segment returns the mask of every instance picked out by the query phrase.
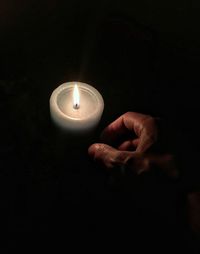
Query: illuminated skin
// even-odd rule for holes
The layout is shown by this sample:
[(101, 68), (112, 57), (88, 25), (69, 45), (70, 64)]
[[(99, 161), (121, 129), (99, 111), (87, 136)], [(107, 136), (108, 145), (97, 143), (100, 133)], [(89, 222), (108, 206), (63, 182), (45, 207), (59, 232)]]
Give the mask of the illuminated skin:
[[(102, 134), (101, 139), (103, 143), (99, 143), (91, 145), (88, 150), (89, 154), (94, 160), (99, 162), (103, 164), (106, 168), (111, 169), (116, 167), (120, 167), (125, 168), (132, 171), (138, 175), (142, 173), (150, 170), (154, 167), (159, 168), (168, 175), (172, 177), (178, 177), (178, 171), (175, 166), (172, 154), (161, 154), (163, 155), (151, 154), (150, 150), (154, 143), (155, 144), (158, 138), (158, 130), (157, 126), (156, 119), (148, 115), (144, 115), (139, 113), (133, 112), (127, 112), (112, 123), (106, 127)], [(126, 138), (120, 142), (117, 146), (113, 147), (113, 145), (118, 139), (122, 137), (126, 134), (131, 132), (135, 134), (135, 136), (128, 139)]]
[[(178, 171), (175, 165), (172, 154), (157, 154), (151, 152), (151, 147), (157, 142), (158, 136), (158, 130), (156, 122), (156, 119), (148, 115), (145, 115), (133, 112), (127, 112), (112, 123), (107, 127), (105, 129), (102, 134), (101, 139), (103, 143), (99, 143), (91, 145), (88, 150), (89, 155), (96, 161), (101, 163), (108, 169), (126, 168), (137, 175), (150, 170), (155, 167), (159, 170), (161, 170), (169, 176), (174, 177), (178, 177)], [(187, 205), (188, 221), (191, 229), (200, 239), (200, 191), (187, 193)], [(126, 138), (121, 140), (120, 144), (114, 147), (112, 146), (120, 137), (129, 132), (135, 133), (135, 137), (128, 139)]]

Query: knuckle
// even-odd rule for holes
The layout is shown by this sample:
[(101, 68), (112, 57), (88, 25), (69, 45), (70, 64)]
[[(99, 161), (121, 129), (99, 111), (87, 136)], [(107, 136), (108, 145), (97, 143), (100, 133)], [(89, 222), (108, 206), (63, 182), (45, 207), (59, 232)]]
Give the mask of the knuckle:
[(135, 113), (130, 111), (128, 111), (123, 115), (125, 118), (129, 118), (133, 117)]

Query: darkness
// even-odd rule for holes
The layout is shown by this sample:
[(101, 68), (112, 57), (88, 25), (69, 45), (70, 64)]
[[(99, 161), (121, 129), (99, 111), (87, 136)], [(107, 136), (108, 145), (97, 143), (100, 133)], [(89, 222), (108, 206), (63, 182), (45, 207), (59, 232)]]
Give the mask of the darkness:
[[(145, 249), (167, 253), (171, 251), (191, 253), (196, 253), (195, 241), (186, 223), (185, 204), (185, 194), (188, 188), (196, 188), (199, 182), (197, 165), (199, 152), (198, 140), (199, 136), (199, 70), (200, 56), (199, 13), (200, 5), (198, 1), (141, 1), (137, 3), (128, 0), (122, 1), (67, 1), (43, 0), (39, 2), (33, 1), (5, 1), (0, 2), (0, 58), (1, 164), (0, 177), (2, 214), (1, 219), (1, 229), (6, 239), (1, 246), (6, 249), (22, 248), (31, 249), (34, 245), (70, 249), (71, 244), (75, 250), (78, 246), (90, 248), (94, 251), (107, 247), (113, 250), (118, 249), (135, 251), (139, 248), (141, 253)], [(164, 122), (167, 144), (177, 156), (178, 164), (187, 166), (187, 170), (183, 169), (183, 181), (174, 182), (167, 178), (153, 173), (139, 177), (124, 177), (110, 174), (91, 161), (87, 154), (87, 149), (90, 144), (98, 141), (100, 133), (106, 125), (127, 111), (134, 111), (162, 118)], [(52, 92), (58, 85), (71, 80), (78, 80), (92, 85), (100, 91), (104, 99), (105, 108), (102, 120), (96, 133), (85, 141), (74, 138), (73, 142), (63, 135), (53, 126), (49, 114), (49, 99)], [(18, 233), (27, 233), (27, 239), (17, 240)], [(47, 234), (52, 235), (48, 240), (44, 239)], [(10, 237), (10, 233), (15, 234), (14, 238)], [(32, 232), (34, 239), (28, 236)]]

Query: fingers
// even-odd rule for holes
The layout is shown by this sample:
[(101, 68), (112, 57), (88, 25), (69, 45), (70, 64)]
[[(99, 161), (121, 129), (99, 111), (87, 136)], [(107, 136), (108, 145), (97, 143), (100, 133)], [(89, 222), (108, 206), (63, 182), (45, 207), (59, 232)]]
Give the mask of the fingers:
[(108, 145), (104, 144), (101, 144), (97, 143), (99, 144), (94, 144), (89, 147), (88, 152), (89, 154), (94, 160), (99, 162), (109, 169), (126, 164), (126, 160), (131, 156), (131, 153), (129, 152), (121, 152), (118, 150)]
[(139, 138), (138, 147), (137, 145), (136, 151), (142, 153), (146, 152), (155, 142), (156, 144), (157, 138), (157, 129), (153, 129), (155, 128), (152, 126), (151, 127), (147, 128), (149, 127), (143, 129), (141, 133), (141, 136)]
[(124, 151), (120, 151), (108, 145), (97, 143), (99, 144), (94, 144), (89, 147), (88, 152), (89, 154), (94, 160), (99, 162), (104, 165), (107, 169), (111, 169), (117, 167), (125, 168), (137, 174), (139, 174), (145, 171), (149, 171), (149, 165), (150, 165), (147, 157), (142, 156), (139, 154), (132, 152)]
[[(139, 138), (136, 151), (139, 152), (144, 152), (156, 141), (157, 137), (157, 127), (154, 119), (150, 116), (137, 113), (133, 112), (127, 112), (112, 123), (104, 130), (101, 136), (102, 141), (108, 144), (112, 144), (121, 136), (128, 132), (131, 132), (135, 134)], [(128, 142), (125, 146), (127, 145), (129, 148), (130, 144), (130, 142), (128, 145)], [(122, 146), (122, 150), (124, 150), (124, 147)]]
[(113, 142), (121, 135), (129, 131), (135, 132), (136, 135), (139, 136), (140, 123), (144, 115), (139, 114), (139, 113), (132, 112), (128, 112), (124, 114), (117, 119), (108, 126), (107, 126), (103, 132), (101, 137), (104, 142), (109, 143), (109, 144)]
[(175, 178), (179, 177), (179, 173), (175, 164), (173, 156), (169, 154), (159, 155), (144, 154), (142, 153), (126, 151), (121, 151), (114, 148), (108, 145), (100, 143), (98, 143), (90, 146), (88, 150), (89, 155), (96, 161), (101, 163), (103, 165), (108, 169), (119, 168), (124, 168), (138, 175), (144, 172), (150, 171), (151, 169), (155, 169), (159, 170), (170, 177)]
[(131, 140), (127, 140), (123, 142), (123, 143), (118, 146), (118, 149), (122, 151), (133, 151), (137, 148), (139, 141), (138, 137), (137, 139)]

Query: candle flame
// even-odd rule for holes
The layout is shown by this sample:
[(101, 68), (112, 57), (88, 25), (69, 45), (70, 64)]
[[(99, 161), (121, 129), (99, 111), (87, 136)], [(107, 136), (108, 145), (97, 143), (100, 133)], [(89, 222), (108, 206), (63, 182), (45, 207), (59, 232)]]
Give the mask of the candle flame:
[(80, 106), (80, 99), (79, 90), (77, 84), (75, 84), (73, 92), (73, 107), (74, 109), (78, 109)]

